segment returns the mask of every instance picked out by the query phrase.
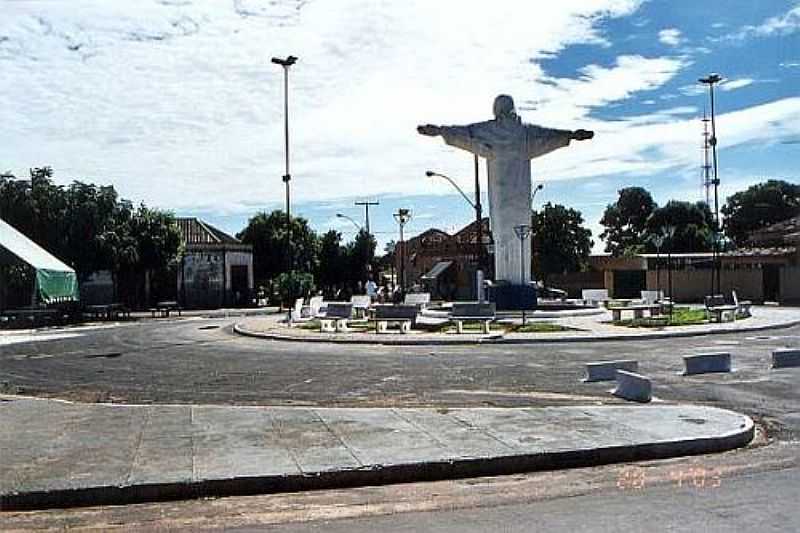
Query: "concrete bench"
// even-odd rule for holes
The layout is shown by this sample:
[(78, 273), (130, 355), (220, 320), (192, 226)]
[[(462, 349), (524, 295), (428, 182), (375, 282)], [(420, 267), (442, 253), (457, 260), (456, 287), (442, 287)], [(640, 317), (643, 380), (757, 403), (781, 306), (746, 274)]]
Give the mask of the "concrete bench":
[(352, 314), (352, 310), (353, 304), (349, 302), (329, 302), (325, 316), (320, 318), (320, 332), (343, 332), (347, 331), (347, 324)]
[(650, 317), (652, 317), (660, 315), (662, 307), (660, 303), (655, 304), (635, 304), (626, 306), (614, 307), (608, 307), (608, 310), (612, 312), (612, 321), (620, 321), (622, 318), (622, 313), (626, 311), (632, 312), (634, 319), (640, 319), (644, 317), (644, 312), (648, 311)]
[(607, 289), (582, 289), (581, 297), (585, 304), (589, 305), (598, 306), (602, 302), (606, 302), (610, 299)]
[(800, 349), (779, 349), (772, 352), (772, 368), (783, 368), (800, 367)]
[(731, 357), (730, 353), (722, 352), (717, 353), (709, 353), (684, 356), (685, 371), (683, 375), (690, 375), (708, 373), (731, 372)]
[(652, 397), (652, 384), (650, 379), (640, 374), (623, 370), (617, 370), (615, 375), (617, 383), (616, 387), (612, 394), (623, 399), (633, 401), (646, 403), (651, 401)]
[(752, 302), (748, 300), (739, 300), (738, 296), (736, 291), (731, 291), (732, 300), (737, 309), (736, 310), (736, 315), (741, 318), (746, 318), (751, 316), (751, 310)]
[(616, 379), (616, 370), (623, 370), (633, 372), (638, 372), (638, 361), (634, 360), (616, 360), (612, 361), (607, 361), (591, 363), (587, 363), (586, 368), (586, 376), (583, 381), (585, 382), (612, 381)]
[(412, 325), (415, 323), (417, 317), (418, 309), (416, 305), (398, 304), (399, 305), (385, 304), (379, 304), (374, 306), (374, 316), (369, 320), (375, 322), (376, 333), (385, 333), (388, 329), (389, 323), (395, 323), (399, 324), (401, 333), (410, 333)]
[(430, 293), (410, 293), (405, 295), (404, 302), (405, 305), (415, 305), (420, 309), (424, 309), (430, 302)]
[(735, 319), (738, 307), (727, 303), (722, 295), (705, 296), (705, 301), (706, 315), (709, 322), (717, 322), (734, 321)]
[(177, 302), (171, 301), (163, 301), (157, 303), (155, 307), (149, 309), (153, 318), (155, 318), (157, 313), (162, 317), (169, 317), (171, 312), (176, 311), (180, 317), (181, 315), (182, 309)]
[(485, 335), (490, 333), (490, 323), (496, 319), (496, 305), (492, 302), (454, 302), (449, 319), (455, 323), (457, 335), (463, 333), (463, 324), (466, 322), (480, 322), (482, 325), (482, 331)]
[(353, 309), (356, 314), (356, 318), (365, 318), (368, 310), (372, 303), (370, 295), (353, 295), (351, 298), (351, 302), (353, 305)]

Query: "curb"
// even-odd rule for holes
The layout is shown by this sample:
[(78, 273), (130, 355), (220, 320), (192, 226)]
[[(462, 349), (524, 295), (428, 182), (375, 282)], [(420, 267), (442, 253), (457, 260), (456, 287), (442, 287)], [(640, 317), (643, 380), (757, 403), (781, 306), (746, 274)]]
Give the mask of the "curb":
[(240, 323), (234, 324), (233, 331), (238, 334), (249, 337), (288, 342), (307, 342), (364, 345), (409, 346), (448, 346), (490, 344), (513, 345), (563, 343), (655, 340), (669, 338), (682, 338), (744, 333), (791, 328), (800, 325), (800, 320), (792, 320), (784, 323), (745, 327), (733, 329), (728, 328), (719, 330), (663, 332), (659, 333), (598, 335), (582, 337), (573, 337), (557, 336), (545, 338), (509, 338), (490, 336), (474, 338), (434, 339), (404, 339), (398, 335), (393, 337), (387, 333), (386, 339), (352, 339), (316, 336), (300, 336), (253, 331), (245, 328)]
[(754, 437), (755, 426), (751, 418), (743, 415), (745, 422), (739, 429), (719, 436), (633, 445), (485, 458), (475, 458), (392, 465), (373, 465), (355, 469), (317, 472), (293, 475), (277, 475), (129, 486), (108, 486), (8, 494), (0, 496), (0, 511), (14, 511), (91, 506), (120, 505), (210, 497), (223, 497), (319, 490), (342, 489), (355, 487), (515, 474), (534, 471), (589, 467), (615, 463), (650, 460), (722, 452), (746, 446)]

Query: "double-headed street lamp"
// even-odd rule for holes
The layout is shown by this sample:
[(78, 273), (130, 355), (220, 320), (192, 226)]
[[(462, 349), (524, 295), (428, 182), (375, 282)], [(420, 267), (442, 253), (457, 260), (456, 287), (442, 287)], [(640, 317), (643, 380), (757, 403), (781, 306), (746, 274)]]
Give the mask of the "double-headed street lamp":
[(404, 226), (411, 220), (412, 216), (411, 210), (404, 208), (400, 208), (393, 216), (399, 226), (400, 242), (400, 253), (401, 257), (400, 268), (401, 296), (404, 297), (405, 295), (406, 282), (405, 277), (405, 253), (404, 230)]
[(285, 184), (286, 204), (286, 260), (287, 272), (291, 271), (292, 267), (291, 238), (290, 194), (290, 182), (291, 178), (290, 171), (289, 134), (288, 93), (288, 79), (289, 67), (295, 64), (298, 58), (294, 56), (290, 55), (284, 59), (274, 57), (270, 60), (274, 64), (280, 65), (284, 71), (284, 116), (285, 150), (285, 174), (281, 177)]

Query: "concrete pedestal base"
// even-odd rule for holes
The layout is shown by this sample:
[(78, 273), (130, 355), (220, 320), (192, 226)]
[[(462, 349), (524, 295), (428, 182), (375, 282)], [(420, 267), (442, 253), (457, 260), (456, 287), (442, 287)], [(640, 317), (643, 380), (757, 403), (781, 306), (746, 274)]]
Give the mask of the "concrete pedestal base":
[(494, 302), (497, 310), (533, 310), (537, 308), (537, 292), (535, 287), (531, 285), (517, 285), (496, 283), (489, 287), (489, 301)]

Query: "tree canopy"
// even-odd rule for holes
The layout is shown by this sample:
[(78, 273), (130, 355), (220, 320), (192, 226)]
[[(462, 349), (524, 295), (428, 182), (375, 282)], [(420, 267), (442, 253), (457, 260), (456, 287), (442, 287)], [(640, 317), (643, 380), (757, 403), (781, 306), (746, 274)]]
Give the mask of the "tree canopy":
[(647, 237), (645, 242), (647, 251), (652, 252), (657, 251), (652, 239), (653, 236), (662, 235), (667, 228), (675, 227), (674, 235), (670, 238), (665, 240), (662, 252), (668, 249), (669, 251), (683, 253), (712, 251), (713, 245), (713, 216), (706, 202), (689, 202), (672, 200), (662, 207), (656, 209), (647, 221)]
[(116, 273), (122, 270), (156, 270), (166, 268), (178, 255), (181, 241), (180, 232), (172, 214), (142, 205), (134, 212), (130, 202), (119, 199), (113, 186), (101, 186), (75, 181), (65, 187), (52, 182), (53, 171), (49, 166), (30, 170), (30, 180), (19, 180), (9, 174), (0, 175), (0, 216), (28, 237), (75, 269), (80, 280), (99, 270), (109, 270)]
[(278, 274), (287, 270), (287, 258), (291, 257), (292, 270), (311, 273), (315, 272), (318, 255), (318, 238), (306, 219), (299, 217), (291, 217), (290, 223), (291, 239), (291, 249), (287, 248), (286, 235), (287, 228), (285, 211), (275, 210), (270, 213), (262, 212), (250, 218), (247, 225), (237, 236), (242, 242), (253, 245), (254, 274), (258, 283), (264, 283), (275, 278)]
[(616, 202), (608, 205), (600, 222), (605, 228), (600, 236), (606, 243), (605, 250), (615, 256), (642, 252), (646, 244), (648, 220), (657, 206), (649, 192), (642, 187), (628, 187), (618, 191), (619, 196)]
[(584, 221), (580, 212), (559, 204), (546, 203), (540, 211), (535, 211), (532, 216), (532, 231), (534, 246), (534, 270), (544, 279), (550, 274), (558, 274), (566, 272), (580, 271), (586, 267), (588, 259), (593, 243), (591, 239), (591, 231), (583, 226)]
[(800, 215), (800, 185), (780, 180), (770, 180), (751, 186), (747, 189), (736, 193), (729, 197), (721, 210), (724, 217), (724, 231), (727, 237), (738, 246), (745, 245), (751, 232), (775, 223)]

